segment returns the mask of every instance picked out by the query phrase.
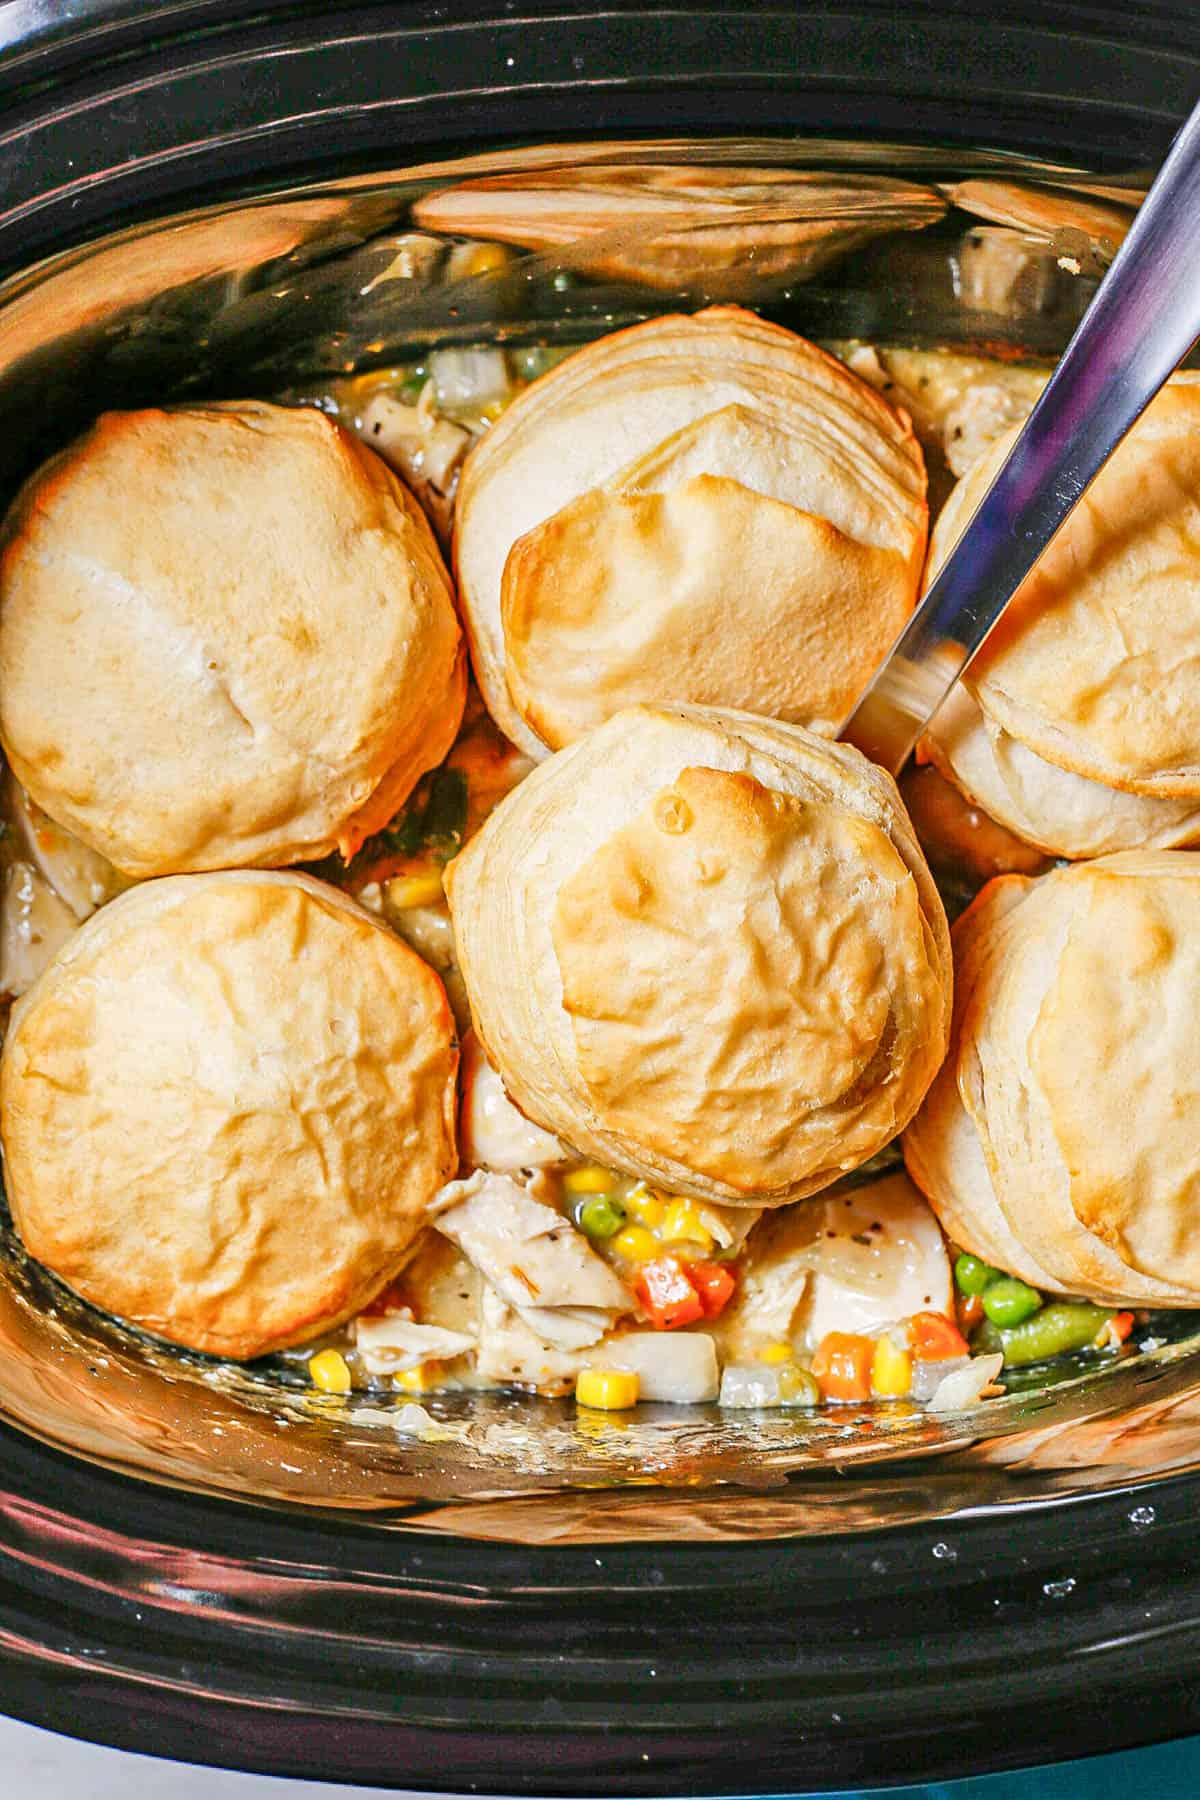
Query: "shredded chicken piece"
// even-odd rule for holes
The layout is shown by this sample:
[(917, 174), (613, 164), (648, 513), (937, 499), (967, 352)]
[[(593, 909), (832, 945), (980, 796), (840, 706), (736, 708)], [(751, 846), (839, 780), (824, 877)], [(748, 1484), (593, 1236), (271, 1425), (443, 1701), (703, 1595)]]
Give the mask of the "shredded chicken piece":
[(418, 1367), (426, 1361), (446, 1361), (475, 1349), (478, 1339), (477, 1334), (454, 1331), (438, 1325), (417, 1323), (410, 1309), (404, 1308), (382, 1315), (358, 1318), (355, 1324), (356, 1345), (365, 1368), (371, 1375), (381, 1375)]
[(609, 1265), (593, 1251), (581, 1233), (542, 1197), (549, 1191), (544, 1177), (535, 1176), (527, 1186), (504, 1174), (481, 1170), (444, 1188), (435, 1203), (435, 1228), (457, 1245), (504, 1302), (520, 1315), (540, 1341), (555, 1342), (560, 1348), (580, 1348), (602, 1336), (614, 1319), (632, 1310), (632, 1298)]
[(77, 926), (76, 916), (30, 862), (16, 861), (4, 872), (0, 903), (0, 993), (15, 998), (25, 993), (34, 983), (61, 947), (73, 936)]
[(763, 1216), (763, 1208), (726, 1206), (714, 1203), (698, 1202), (696, 1206), (697, 1216), (722, 1250), (731, 1251), (741, 1248), (753, 1228)]
[(476, 1374), (483, 1380), (501, 1384), (516, 1384), (532, 1387), (545, 1394), (562, 1394), (570, 1391), (580, 1368), (595, 1355), (592, 1351), (569, 1350), (547, 1343), (525, 1319), (493, 1290), (485, 1287), (481, 1308), (479, 1345), (476, 1360)]
[(473, 1030), (463, 1038), (460, 1071), (461, 1102), (459, 1140), (461, 1153), (466, 1163), (499, 1171), (546, 1167), (568, 1161), (568, 1154), (557, 1138), (525, 1117), (509, 1099), (499, 1075), (486, 1058)]

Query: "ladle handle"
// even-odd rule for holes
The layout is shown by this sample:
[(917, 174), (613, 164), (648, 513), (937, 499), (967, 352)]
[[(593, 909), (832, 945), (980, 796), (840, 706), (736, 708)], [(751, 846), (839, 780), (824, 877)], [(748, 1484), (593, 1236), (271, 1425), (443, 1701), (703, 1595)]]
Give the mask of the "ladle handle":
[(895, 774), (1036, 561), (1117, 446), (1200, 335), (1200, 104), (1180, 131), (1105, 278), (1015, 444), (957, 544), (839, 734)]

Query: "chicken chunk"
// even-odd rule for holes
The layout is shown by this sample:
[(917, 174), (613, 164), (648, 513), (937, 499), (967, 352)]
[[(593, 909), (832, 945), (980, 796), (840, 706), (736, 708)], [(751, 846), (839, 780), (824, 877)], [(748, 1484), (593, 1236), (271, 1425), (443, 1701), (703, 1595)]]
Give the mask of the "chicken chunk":
[(610, 1266), (594, 1252), (582, 1234), (544, 1197), (548, 1190), (544, 1178), (535, 1177), (527, 1186), (500, 1172), (479, 1171), (467, 1180), (450, 1183), (438, 1197), (435, 1228), (459, 1247), (487, 1283), (528, 1326), (538, 1339), (572, 1351), (598, 1340), (617, 1318), (633, 1310), (633, 1299)]
[(713, 1326), (726, 1362), (751, 1361), (767, 1343), (789, 1341), (813, 1349), (830, 1330), (870, 1334), (921, 1311), (952, 1312), (953, 1298), (950, 1266), (942, 1234), (926, 1201), (904, 1173), (898, 1173), (855, 1186), (843, 1186), (766, 1215), (749, 1240), (735, 1298)]
[(527, 1119), (510, 1101), (498, 1074), (487, 1059), (474, 1032), (467, 1032), (462, 1044), (460, 1068), (461, 1103), (459, 1125), (460, 1154), (468, 1166), (503, 1171), (549, 1167), (568, 1161), (568, 1153), (555, 1136)]
[(26, 993), (77, 928), (77, 917), (38, 871), (28, 862), (16, 861), (4, 871), (0, 907), (0, 993), (12, 999)]

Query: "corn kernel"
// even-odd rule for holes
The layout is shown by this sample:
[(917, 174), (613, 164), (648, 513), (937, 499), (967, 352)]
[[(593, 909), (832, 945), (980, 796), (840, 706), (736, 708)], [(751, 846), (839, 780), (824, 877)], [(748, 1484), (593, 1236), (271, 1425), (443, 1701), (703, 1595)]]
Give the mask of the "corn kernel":
[(641, 1390), (637, 1373), (592, 1367), (583, 1369), (578, 1376), (576, 1388), (576, 1400), (579, 1405), (598, 1410), (613, 1411), (625, 1410), (637, 1404)]
[(780, 1340), (765, 1345), (758, 1353), (758, 1359), (765, 1364), (772, 1365), (780, 1365), (789, 1362), (793, 1359), (793, 1348), (790, 1342)]
[(595, 1164), (587, 1164), (567, 1171), (562, 1178), (565, 1191), (572, 1196), (592, 1195), (610, 1192), (615, 1185), (615, 1177), (611, 1172)]
[(639, 1182), (627, 1195), (624, 1203), (629, 1211), (646, 1226), (656, 1231), (664, 1222), (668, 1211), (666, 1202), (643, 1182)]
[(326, 1393), (341, 1394), (349, 1392), (352, 1386), (351, 1371), (344, 1357), (335, 1349), (326, 1349), (313, 1356), (308, 1363), (309, 1378), (317, 1388)]
[(615, 1251), (626, 1260), (635, 1263), (647, 1262), (658, 1256), (662, 1247), (651, 1231), (640, 1225), (626, 1227), (610, 1240)]
[(706, 1252), (712, 1249), (714, 1241), (712, 1235), (704, 1225), (693, 1205), (685, 1199), (676, 1199), (668, 1206), (662, 1223), (661, 1234), (666, 1240), (687, 1242), (703, 1248)]
[(905, 1396), (910, 1392), (912, 1379), (912, 1359), (907, 1351), (896, 1346), (886, 1333), (877, 1340), (872, 1362), (871, 1375), (872, 1392), (879, 1397), (890, 1398)]
[(482, 243), (471, 247), (465, 272), (471, 276), (485, 274), (507, 266), (512, 259), (513, 253), (503, 244)]
[(393, 1378), (395, 1387), (410, 1393), (426, 1393), (435, 1385), (434, 1372), (425, 1364), (396, 1372)]
[(397, 910), (434, 905), (440, 903), (444, 898), (441, 871), (434, 870), (427, 873), (395, 877), (387, 882), (385, 891), (387, 902)]

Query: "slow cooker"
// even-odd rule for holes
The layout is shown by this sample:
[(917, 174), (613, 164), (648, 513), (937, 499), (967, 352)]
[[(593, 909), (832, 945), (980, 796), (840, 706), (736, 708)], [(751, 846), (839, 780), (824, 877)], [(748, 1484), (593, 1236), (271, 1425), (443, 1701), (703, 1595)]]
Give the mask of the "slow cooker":
[[(43, 1725), (135, 1749), (254, 1770), (418, 1788), (569, 1794), (812, 1790), (947, 1778), (1147, 1743), (1200, 1729), (1200, 1572), (1192, 1524), (1200, 1469), (1200, 1338), (1192, 1320), (1116, 1364), (1017, 1384), (980, 1420), (904, 1412), (859, 1422), (653, 1408), (585, 1430), (566, 1403), (468, 1395), (431, 1403), (437, 1429), (411, 1438), (360, 1397), (312, 1399), (277, 1373), (229, 1369), (167, 1348), (86, 1310), (26, 1259), (6, 1229), (0, 1278), (0, 1659), (4, 1709)], [(102, 409), (187, 396), (272, 395), (442, 345), (568, 343), (706, 296), (580, 276), (568, 250), (467, 280), (403, 271), (395, 249), (414, 198), (451, 177), (601, 161), (764, 163), (815, 171), (1030, 178), (1065, 191), (1141, 191), (1200, 87), (1200, 20), (1179, 4), (837, 5), (437, 3), (205, 0), (12, 0), (0, 10), (3, 181), (0, 202), (0, 483), (5, 501), (28, 471)], [(1040, 301), (997, 311), (964, 289), (951, 233), (940, 230), (860, 244), (805, 282), (744, 273), (740, 295), (811, 335), (1055, 353), (1095, 288), (1086, 264)]]

